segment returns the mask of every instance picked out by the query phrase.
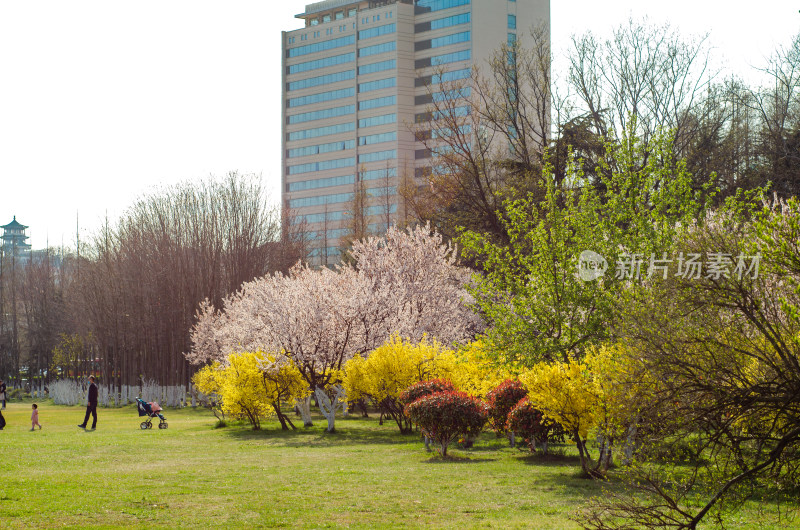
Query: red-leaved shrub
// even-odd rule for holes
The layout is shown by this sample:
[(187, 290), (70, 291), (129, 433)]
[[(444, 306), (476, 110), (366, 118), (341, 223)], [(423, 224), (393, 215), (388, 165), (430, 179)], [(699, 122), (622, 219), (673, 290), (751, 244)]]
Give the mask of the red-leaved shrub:
[(447, 456), (447, 449), (451, 442), (461, 437), (477, 437), (483, 428), (488, 416), (488, 408), (485, 403), (463, 392), (453, 391), (445, 391), (422, 396), (406, 406), (405, 413), (413, 422), (419, 425), (425, 436), (437, 442), (441, 456)]
[(449, 380), (441, 379), (433, 379), (416, 383), (410, 386), (398, 396), (398, 401), (404, 406), (414, 402), (421, 397), (434, 393), (446, 391), (455, 391), (453, 384)]
[(523, 398), (527, 396), (527, 390), (520, 381), (508, 379), (502, 382), (494, 389), (489, 392), (486, 397), (487, 404), (489, 408), (489, 423), (499, 436), (507, 432), (507, 428), (508, 416), (510, 412)]
[(542, 412), (535, 408), (526, 396), (516, 404), (509, 413), (506, 428), (520, 435), (529, 447), (531, 451), (535, 451), (537, 443), (542, 444), (544, 453), (547, 453), (547, 441), (552, 440), (563, 440), (564, 430), (559, 424), (545, 417)]

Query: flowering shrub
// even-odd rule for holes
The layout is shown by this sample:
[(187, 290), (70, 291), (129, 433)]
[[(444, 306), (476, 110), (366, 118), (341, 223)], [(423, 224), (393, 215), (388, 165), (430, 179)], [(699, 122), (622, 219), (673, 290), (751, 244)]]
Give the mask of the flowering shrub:
[(483, 340), (479, 339), (459, 347), (451, 356), (444, 355), (439, 364), (443, 372), (451, 380), (456, 388), (480, 399), (486, 399), (488, 393), (506, 379), (516, 378), (518, 372), (515, 366), (503, 364), (497, 360)]
[(527, 444), (531, 451), (535, 451), (538, 443), (543, 445), (543, 451), (547, 453), (547, 441), (554, 439), (563, 439), (564, 431), (560, 425), (544, 416), (541, 411), (536, 409), (527, 397), (524, 397), (512, 408), (507, 417), (507, 429), (519, 434)]
[(422, 397), (435, 393), (447, 391), (455, 391), (453, 384), (449, 380), (439, 379), (432, 379), (413, 384), (400, 394), (398, 399), (405, 407)]
[(380, 411), (393, 419), (402, 433), (410, 433), (413, 426), (403, 412), (403, 404), (399, 400), (400, 393), (413, 384), (425, 379), (439, 375), (438, 360), (443, 355), (443, 349), (435, 340), (430, 342), (424, 338), (418, 343), (402, 339), (395, 334), (382, 345), (374, 350), (365, 358), (357, 356), (349, 360), (345, 365), (344, 389), (349, 400), (354, 401), (364, 398), (369, 399)]
[(488, 421), (497, 434), (501, 435), (505, 433), (509, 430), (513, 432), (515, 430), (507, 428), (509, 412), (528, 394), (527, 390), (520, 381), (507, 379), (487, 394), (487, 404), (489, 408), (489, 416)]
[(446, 457), (449, 444), (460, 437), (473, 438), (478, 436), (487, 420), (488, 414), (487, 405), (463, 392), (453, 391), (443, 391), (422, 396), (405, 407), (405, 413), (414, 423), (418, 424), (425, 435), (438, 443), (440, 453)]

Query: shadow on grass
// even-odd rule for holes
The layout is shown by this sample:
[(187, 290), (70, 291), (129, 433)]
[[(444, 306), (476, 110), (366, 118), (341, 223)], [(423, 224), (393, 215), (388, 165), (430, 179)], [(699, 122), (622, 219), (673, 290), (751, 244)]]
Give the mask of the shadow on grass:
[(419, 437), (417, 433), (407, 434), (402, 434), (397, 431), (382, 427), (365, 426), (365, 422), (341, 422), (337, 419), (338, 428), (333, 432), (327, 432), (323, 421), (316, 422), (313, 427), (305, 427), (298, 425), (296, 430), (283, 430), (272, 425), (257, 431), (235, 424), (221, 430), (225, 435), (240, 440), (262, 440), (280, 444), (289, 447), (319, 447), (342, 446), (371, 445), (405, 445), (415, 443)]
[(580, 457), (575, 455), (553, 454), (534, 454), (521, 452), (515, 459), (527, 465), (535, 466), (556, 467), (569, 467), (580, 466)]
[(472, 458), (468, 456), (454, 455), (451, 454), (444, 456), (437, 454), (424, 461), (424, 463), (431, 464), (451, 464), (458, 463), (462, 464), (485, 463), (496, 461), (498, 459), (492, 458)]

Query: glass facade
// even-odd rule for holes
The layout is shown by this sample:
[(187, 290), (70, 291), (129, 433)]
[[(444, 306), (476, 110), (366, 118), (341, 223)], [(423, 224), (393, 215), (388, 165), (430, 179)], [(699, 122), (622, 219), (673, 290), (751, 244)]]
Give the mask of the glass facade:
[(386, 43), (360, 48), (358, 53), (360, 57), (364, 57), (369, 56), (396, 50), (396, 41), (391, 41)]
[(367, 118), (361, 119), (358, 122), (358, 128), (365, 128), (380, 125), (390, 124), (396, 122), (396, 114), (392, 113), (394, 114), (389, 114)]
[(366, 110), (388, 106), (396, 105), (396, 95), (378, 98), (365, 100), (359, 102), (358, 106), (360, 110)]
[(441, 10), (470, 4), (470, 0), (418, 0), (415, 9), (415, 13), (420, 14), (439, 11)]
[(355, 44), (355, 34), (334, 39), (315, 43), (288, 49), (286, 55), (290, 58), (309, 54), (345, 46)]
[(292, 220), (292, 224), (298, 224), (303, 222), (310, 223), (319, 223), (327, 221), (337, 221), (344, 220), (346, 212), (344, 211), (330, 211), (326, 213), (306, 214), (296, 216)]
[(315, 179), (291, 183), (288, 184), (288, 191), (299, 191), (344, 185), (354, 184), (355, 179), (353, 175), (343, 175), (345, 176), (332, 177), (319, 179)]
[(386, 25), (378, 26), (363, 30), (358, 32), (358, 36), (359, 40), (362, 40), (376, 37), (387, 34), (395, 33), (396, 29), (396, 25), (394, 23)]
[(355, 122), (349, 122), (345, 123), (328, 126), (297, 131), (288, 133), (287, 138), (290, 141), (294, 141), (319, 137), (353, 131), (355, 130)]
[(359, 173), (360, 180), (364, 181), (369, 180), (373, 180), (391, 178), (397, 176), (397, 167), (392, 167), (388, 168), (381, 169), (364, 171)]
[(388, 88), (396, 86), (396, 78), (392, 77), (359, 84), (358, 87), (358, 92), (361, 93)]
[(443, 74), (437, 74), (432, 76), (431, 81), (432, 83), (436, 84), (458, 80), (465, 79), (469, 77), (471, 73), (471, 69), (467, 68), (467, 69), (456, 70), (442, 73)]
[(344, 141), (334, 142), (291, 149), (287, 150), (287, 158), (299, 157), (353, 149), (355, 148), (355, 140), (346, 140)]
[[(366, 215), (378, 215), (387, 213), (386, 211), (386, 207), (382, 205), (375, 205), (377, 206), (372, 206), (365, 209)], [(388, 209), (388, 213), (396, 213), (397, 209), (397, 204), (392, 204)]]
[(288, 117), (287, 120), (289, 124), (293, 124), (316, 120), (332, 118), (355, 113), (355, 105), (348, 105), (344, 106), (336, 107), (326, 109), (293, 115)]
[(351, 87), (349, 88), (343, 89), (319, 93), (287, 100), (287, 107), (292, 108), (312, 104), (355, 96), (355, 88)]
[(470, 31), (466, 31), (445, 36), (437, 38), (431, 39), (431, 48), (436, 48), (449, 45), (470, 41)]
[(358, 139), (358, 145), (362, 146), (365, 145), (370, 145), (380, 143), (396, 141), (397, 137), (397, 133), (393, 131), (389, 132), (364, 136), (360, 136)]
[(396, 187), (392, 186), (387, 187), (381, 187), (371, 188), (367, 190), (367, 195), (370, 197), (379, 197), (395, 195), (397, 194)]
[(395, 58), (390, 60), (382, 61), (380, 62), (372, 63), (358, 67), (358, 74), (362, 75), (388, 70), (396, 68), (396, 62)]
[(397, 158), (397, 150), (387, 150), (385, 151), (381, 151), (358, 155), (358, 163), (365, 163), (381, 161), (395, 159)]
[(347, 63), (355, 60), (355, 53), (348, 53), (346, 54), (338, 55), (321, 59), (300, 63), (287, 67), (288, 73), (293, 74), (326, 67)]
[(315, 162), (287, 167), (287, 173), (290, 175), (299, 174), (317, 171), (322, 171), (330, 169), (339, 169), (339, 168), (355, 166), (355, 158), (352, 157), (348, 158), (339, 159)]
[(467, 12), (462, 14), (442, 18), (433, 20), (430, 23), (432, 30), (444, 28), (471, 22), (471, 13)]
[(353, 192), (350, 193), (345, 193), (322, 195), (304, 198), (293, 199), (289, 200), (289, 208), (295, 208), (317, 206), (328, 204), (332, 204), (353, 201)]
[(347, 80), (351, 80), (355, 78), (355, 70), (348, 70), (339, 72), (322, 76), (314, 77), (288, 83), (287, 91), (290, 91), (313, 87)]
[(516, 16), (512, 14), (508, 14), (508, 29), (516, 29)]

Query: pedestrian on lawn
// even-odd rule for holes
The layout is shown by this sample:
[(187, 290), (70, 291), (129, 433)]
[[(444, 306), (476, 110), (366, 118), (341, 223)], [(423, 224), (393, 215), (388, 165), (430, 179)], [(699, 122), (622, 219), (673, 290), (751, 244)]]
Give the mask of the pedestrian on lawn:
[(97, 421), (97, 412), (96, 412), (98, 400), (98, 389), (96, 385), (94, 376), (89, 376), (89, 381), (90, 383), (88, 393), (86, 414), (83, 423), (78, 425), (78, 427), (85, 430), (91, 413), (93, 420), (91, 430), (95, 430)]
[(31, 418), (32, 426), (31, 431), (34, 431), (37, 425), (41, 431), (42, 426), (39, 422), (39, 416), (38, 405), (34, 403), (32, 406), (32, 414)]

